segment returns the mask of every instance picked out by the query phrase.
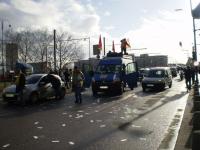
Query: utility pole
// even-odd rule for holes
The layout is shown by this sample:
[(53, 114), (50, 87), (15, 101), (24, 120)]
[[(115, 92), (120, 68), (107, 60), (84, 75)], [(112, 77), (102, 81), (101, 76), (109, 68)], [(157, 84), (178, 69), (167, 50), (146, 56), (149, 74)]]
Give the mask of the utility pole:
[(54, 71), (56, 71), (56, 30), (54, 28)]
[(5, 74), (4, 71), (5, 73), (4, 68), (4, 47), (3, 49), (4, 44), (3, 39), (4, 41), (3, 36), (3, 32), (4, 28), (3, 25), (4, 23), (2, 19), (1, 23), (2, 27), (2, 39), (1, 43), (2, 41), (1, 47), (2, 45), (2, 65), (3, 77), (4, 80)]
[(61, 70), (62, 65), (61, 52), (61, 40), (59, 45), (60, 51), (60, 72)]
[(105, 37), (103, 37), (104, 49), (104, 57), (105, 55)]

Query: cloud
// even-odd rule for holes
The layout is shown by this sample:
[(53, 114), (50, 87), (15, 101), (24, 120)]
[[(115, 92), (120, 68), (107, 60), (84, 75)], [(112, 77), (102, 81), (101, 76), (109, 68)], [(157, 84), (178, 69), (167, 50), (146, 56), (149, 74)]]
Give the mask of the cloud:
[(113, 25), (105, 27), (103, 28), (108, 31), (115, 29), (115, 26), (111, 26)]
[[(193, 36), (192, 33), (192, 25), (191, 16), (187, 15), (180, 14), (176, 14), (166, 11), (158, 11), (158, 16), (142, 18), (142, 23), (138, 29), (128, 31), (124, 36), (124, 37), (129, 38), (133, 49), (136, 48), (147, 48), (147, 53), (155, 53), (166, 54), (177, 59), (179, 59), (178, 62), (186, 60), (186, 55), (184, 55), (182, 50), (184, 49), (191, 50), (192, 44), (191, 46)], [(179, 41), (183, 41), (182, 42), (184, 46), (182, 49), (179, 45)], [(142, 50), (141, 53), (145, 53)]]
[(110, 16), (112, 14), (108, 11), (107, 10), (104, 14), (104, 16)]
[(87, 34), (95, 32), (99, 32), (100, 27), (99, 26), (100, 18), (97, 14), (95, 9), (92, 4), (82, 4), (75, 0), (37, 0), (39, 1), (33, 0), (10, 0), (9, 4), (5, 2), (0, 2), (0, 17), (3, 17), (10, 22), (15, 29), (20, 28), (27, 27), (33, 27), (37, 28), (46, 27), (50, 29), (61, 28), (67, 30), (71, 32), (83, 34), (87, 33)]

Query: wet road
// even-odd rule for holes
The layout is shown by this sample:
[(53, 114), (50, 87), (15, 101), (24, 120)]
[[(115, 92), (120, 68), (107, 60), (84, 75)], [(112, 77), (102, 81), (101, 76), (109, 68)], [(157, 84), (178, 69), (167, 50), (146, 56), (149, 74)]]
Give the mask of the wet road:
[(92, 97), (90, 90), (86, 90), (83, 94), (83, 105), (74, 104), (74, 95), (70, 94), (66, 95), (65, 99), (60, 101), (55, 101), (53, 100), (40, 103), (33, 106), (27, 106), (23, 108), (17, 105), (10, 105), (10, 106), (0, 103), (0, 149), (17, 150), (47, 150), (51, 149), (62, 150), (128, 150), (144, 150), (167, 149), (173, 149), (176, 139), (177, 134), (181, 121), (188, 95), (186, 91), (184, 81), (180, 82), (174, 78), (173, 84), (171, 89), (167, 88), (162, 91), (151, 91), (143, 92), (140, 86), (132, 91), (128, 89), (126, 91), (122, 96), (108, 96), (101, 94), (96, 98)]

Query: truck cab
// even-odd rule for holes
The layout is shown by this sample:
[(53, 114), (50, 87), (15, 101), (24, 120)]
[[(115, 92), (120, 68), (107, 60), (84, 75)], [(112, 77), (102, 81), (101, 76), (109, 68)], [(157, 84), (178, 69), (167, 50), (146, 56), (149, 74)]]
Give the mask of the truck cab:
[(92, 89), (93, 95), (99, 94), (97, 93), (100, 92), (117, 92), (117, 94), (122, 94), (124, 91), (124, 89), (127, 85), (132, 91), (133, 89), (133, 88), (137, 86), (138, 78), (138, 71), (136, 62), (134, 62), (134, 60), (133, 56), (127, 55), (123, 55), (120, 53), (110, 53), (112, 52), (108, 53), (106, 57), (100, 60), (93, 77), (92, 80)]

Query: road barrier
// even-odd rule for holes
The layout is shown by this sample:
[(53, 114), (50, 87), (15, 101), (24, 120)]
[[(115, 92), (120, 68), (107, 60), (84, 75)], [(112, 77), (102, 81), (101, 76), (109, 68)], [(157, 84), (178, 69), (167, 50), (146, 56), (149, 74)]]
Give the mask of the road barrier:
[(198, 84), (195, 84), (193, 88), (193, 118), (192, 122), (193, 120), (193, 125), (192, 140), (192, 150), (199, 150), (200, 148), (200, 97), (199, 88), (200, 88)]

